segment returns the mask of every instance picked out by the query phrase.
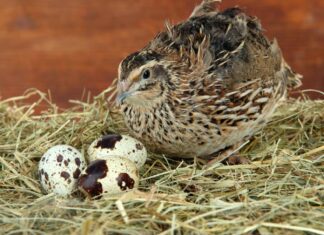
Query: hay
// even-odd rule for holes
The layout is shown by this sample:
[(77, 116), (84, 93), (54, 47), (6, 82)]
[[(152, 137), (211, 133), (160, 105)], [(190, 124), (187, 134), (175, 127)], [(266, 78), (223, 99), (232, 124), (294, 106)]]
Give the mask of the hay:
[[(106, 97), (112, 90), (107, 90), (97, 97), (83, 101), (73, 101), (74, 107), (63, 111), (53, 104), (48, 96), (36, 90), (29, 90), (25, 95), (0, 102), (0, 233), (5, 234), (173, 234), (309, 234), (324, 234), (324, 180), (323, 176), (324, 152), (324, 101), (297, 100), (285, 102), (276, 112), (271, 122), (240, 150), (240, 154), (252, 160), (252, 164), (229, 166), (217, 162), (208, 168), (196, 160), (188, 161), (169, 159), (161, 155), (150, 154), (148, 161), (141, 171), (141, 179), (139, 191), (130, 192), (121, 197), (111, 196), (96, 201), (84, 200), (78, 197), (64, 199), (42, 193), (37, 175), (38, 160), (47, 149), (56, 144), (69, 144), (85, 151), (91, 142), (100, 135), (110, 131), (127, 132), (117, 112), (107, 106)], [(46, 111), (40, 114), (34, 113), (40, 107), (47, 107)], [(35, 102), (27, 104), (32, 97)]]

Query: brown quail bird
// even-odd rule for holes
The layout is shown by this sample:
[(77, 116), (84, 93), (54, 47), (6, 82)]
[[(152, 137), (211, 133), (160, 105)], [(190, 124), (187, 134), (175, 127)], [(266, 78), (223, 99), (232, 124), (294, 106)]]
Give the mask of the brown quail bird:
[(280, 50), (276, 41), (270, 42), (262, 33), (262, 29), (258, 20), (245, 14), (240, 8), (227, 9), (221, 12), (215, 10), (214, 1), (204, 1), (196, 7), (188, 20), (173, 26), (167, 24), (165, 31), (160, 33), (141, 50), (126, 57), (120, 64), (117, 89), (118, 93), (117, 100), (120, 105), (125, 122), (132, 135), (140, 140), (153, 151), (176, 157), (205, 157), (213, 155), (219, 151), (236, 145), (245, 139), (250, 137), (266, 124), (277, 105), (279, 100), (285, 97), (288, 88), (297, 87), (300, 83), (300, 76), (292, 71), (283, 58)]

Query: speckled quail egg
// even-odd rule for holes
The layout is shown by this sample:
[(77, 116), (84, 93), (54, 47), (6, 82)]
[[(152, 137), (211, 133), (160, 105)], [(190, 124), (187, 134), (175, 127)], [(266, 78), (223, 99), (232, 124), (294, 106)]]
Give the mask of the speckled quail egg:
[(76, 188), (77, 184), (77, 180), (82, 171), (86, 168), (86, 163), (84, 158), (80, 152), (76, 149), (70, 146), (66, 145), (58, 145), (49, 149), (41, 158), (39, 165), (39, 172), (41, 184), (45, 191), (48, 193), (54, 192), (56, 194), (62, 196), (66, 196), (71, 194)]
[(115, 157), (111, 158), (103, 159), (98, 159), (90, 163), (86, 169), (81, 175), (78, 180), (78, 186), (81, 192), (82, 192), (87, 196), (91, 198), (94, 197), (100, 198), (104, 194), (109, 195), (113, 194), (117, 194), (129, 191), (134, 189), (138, 187), (139, 181), (139, 175), (138, 170), (136, 166), (133, 162), (126, 158), (120, 157)]
[(147, 151), (143, 144), (137, 140), (129, 136), (125, 135), (113, 134), (109, 134), (111, 135), (106, 135), (94, 141), (89, 147), (88, 151), (89, 161), (93, 161), (97, 159), (107, 159), (111, 157), (122, 156), (134, 162), (138, 168), (138, 169), (144, 165), (147, 157)]

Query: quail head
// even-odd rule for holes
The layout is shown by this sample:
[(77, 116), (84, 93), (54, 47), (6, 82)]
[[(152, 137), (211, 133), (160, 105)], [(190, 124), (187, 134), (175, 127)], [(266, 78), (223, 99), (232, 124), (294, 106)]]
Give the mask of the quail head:
[(214, 1), (203, 1), (186, 21), (172, 26), (167, 23), (164, 31), (160, 33), (142, 49), (128, 56), (120, 63), (117, 88), (118, 92), (117, 99), (126, 124), (131, 134), (142, 141), (153, 151), (176, 157), (204, 157), (209, 156), (223, 149), (228, 148), (251, 136), (263, 127), (269, 119), (280, 99), (284, 98), (289, 88), (296, 87), (300, 84), (300, 75), (294, 73), (286, 63), (275, 39), (272, 43), (263, 35), (261, 25), (255, 17), (248, 16), (240, 8), (232, 8), (221, 11), (215, 10)]

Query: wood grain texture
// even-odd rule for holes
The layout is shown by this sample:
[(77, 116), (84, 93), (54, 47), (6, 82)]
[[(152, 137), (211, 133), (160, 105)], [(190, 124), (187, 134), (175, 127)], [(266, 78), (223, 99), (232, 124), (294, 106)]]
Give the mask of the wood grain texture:
[[(172, 24), (186, 19), (194, 7), (201, 0), (183, 0), (179, 1), (167, 0), (125, 0), (121, 1), (99, 0), (94, 1), (78, 0), (65, 1), (61, 0), (0, 0), (0, 97), (4, 98), (21, 94), (30, 87), (35, 87), (44, 91), (51, 90), (54, 100), (59, 106), (68, 107), (68, 99), (79, 99), (84, 90), (97, 94), (108, 86), (117, 73), (117, 67), (122, 58), (144, 46), (158, 31), (163, 29), (165, 19), (171, 20)], [(238, 5), (244, 9), (251, 15), (255, 15), (261, 20), (267, 35), (271, 38), (277, 38), (287, 61), (296, 71), (304, 75), (303, 89), (324, 89), (324, 15), (322, 11), (324, 7), (324, 0), (288, 0), (282, 1), (262, 0), (226, 0), (221, 4), (221, 8)], [(321, 97), (318, 95), (312, 94), (313, 97)]]

